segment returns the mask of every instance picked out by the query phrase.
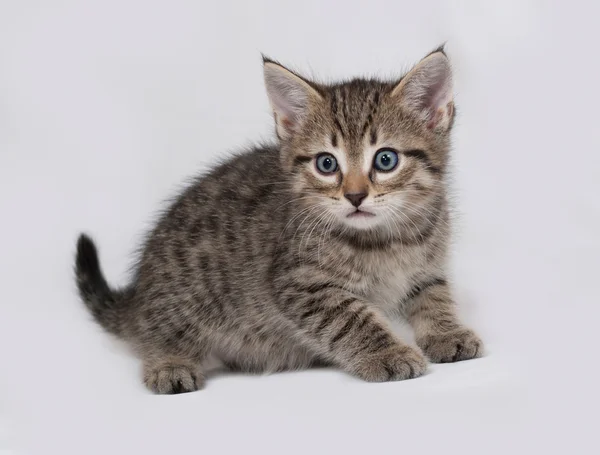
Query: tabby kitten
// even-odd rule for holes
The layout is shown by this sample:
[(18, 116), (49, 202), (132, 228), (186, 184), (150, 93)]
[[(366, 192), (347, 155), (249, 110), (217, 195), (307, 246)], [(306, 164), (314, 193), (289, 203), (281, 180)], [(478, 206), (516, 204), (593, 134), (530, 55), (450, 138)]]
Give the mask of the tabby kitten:
[[(356, 80), (328, 86), (310, 81), (265, 57), (264, 77), (276, 124), (277, 143), (242, 152), (197, 179), (162, 216), (146, 241), (131, 284), (121, 291), (110, 288), (102, 274), (94, 242), (82, 234), (77, 244), (76, 275), (81, 297), (97, 321), (108, 331), (130, 343), (143, 361), (143, 380), (150, 390), (163, 394), (195, 391), (204, 385), (206, 360), (216, 357), (231, 369), (252, 372), (269, 372), (331, 364), (367, 381), (403, 380), (424, 374), (428, 362), (452, 362), (481, 356), (482, 341), (458, 320), (447, 275), (447, 252), (450, 232), (446, 188), (448, 154), (454, 113), (450, 63), (442, 48), (428, 55), (399, 81)], [(389, 316), (400, 313), (412, 325), (419, 350), (406, 344), (390, 329)]]

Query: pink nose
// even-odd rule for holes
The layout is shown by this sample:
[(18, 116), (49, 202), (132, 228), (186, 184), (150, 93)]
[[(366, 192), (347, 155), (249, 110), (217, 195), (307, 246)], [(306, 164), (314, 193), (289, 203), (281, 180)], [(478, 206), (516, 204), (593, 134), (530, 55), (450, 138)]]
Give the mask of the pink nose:
[(359, 192), (361, 193), (348, 193), (344, 194), (344, 197), (349, 200), (352, 204), (353, 206), (358, 207), (360, 206), (363, 200), (367, 197), (367, 193), (363, 192)]

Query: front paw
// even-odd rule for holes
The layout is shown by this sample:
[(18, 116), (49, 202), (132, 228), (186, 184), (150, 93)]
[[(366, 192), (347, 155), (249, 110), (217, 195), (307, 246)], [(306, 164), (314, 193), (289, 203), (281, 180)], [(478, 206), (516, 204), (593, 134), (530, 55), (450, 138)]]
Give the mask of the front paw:
[(390, 348), (362, 358), (355, 362), (352, 369), (354, 374), (364, 380), (371, 382), (377, 382), (394, 381), (415, 378), (424, 374), (427, 368), (427, 361), (421, 353), (416, 349), (406, 346), (394, 346)]
[(454, 362), (471, 359), (479, 357), (483, 354), (483, 344), (479, 337), (470, 329), (463, 328), (459, 328), (448, 332), (432, 334), (417, 339), (417, 343), (431, 362), (438, 363), (443, 363)]

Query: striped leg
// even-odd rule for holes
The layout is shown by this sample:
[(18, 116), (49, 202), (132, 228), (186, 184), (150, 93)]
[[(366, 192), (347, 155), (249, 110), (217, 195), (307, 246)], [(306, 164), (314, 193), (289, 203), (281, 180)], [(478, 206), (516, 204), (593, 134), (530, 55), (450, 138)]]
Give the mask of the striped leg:
[(334, 292), (298, 293), (296, 289), (293, 294), (294, 306), (294, 318), (306, 343), (322, 355), (348, 372), (367, 381), (376, 382), (413, 378), (421, 375), (426, 371), (427, 362), (419, 351), (403, 343), (390, 331), (384, 319), (365, 302), (337, 287)]
[(471, 330), (463, 326), (457, 318), (455, 306), (448, 284), (444, 279), (433, 279), (414, 287), (409, 296), (409, 300), (403, 305), (406, 318), (414, 328), (417, 344), (431, 361), (437, 363), (453, 362), (480, 357), (483, 353), (483, 344), (479, 337)]

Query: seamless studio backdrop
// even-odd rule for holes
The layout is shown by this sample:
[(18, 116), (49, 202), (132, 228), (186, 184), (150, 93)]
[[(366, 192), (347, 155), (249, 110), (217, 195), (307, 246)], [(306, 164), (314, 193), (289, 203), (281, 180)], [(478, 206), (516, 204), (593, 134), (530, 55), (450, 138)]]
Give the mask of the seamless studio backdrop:
[[(600, 233), (598, 108), (599, 102), (598, 7), (591, 2), (559, 3), (509, 0), (495, 2), (371, 1), (243, 1), (225, 2), (108, 0), (92, 2), (64, 1), (2, 1), (0, 5), (0, 454), (265, 453), (436, 453), (598, 453), (592, 438), (598, 395), (591, 386), (597, 373)], [(326, 81), (361, 75), (396, 76), (445, 40), (454, 66), (458, 116), (454, 131), (453, 177), (457, 214), (452, 271), (462, 312), (487, 343), (488, 356), (473, 362), (433, 366), (424, 378), (396, 383), (366, 384), (335, 370), (318, 370), (261, 377), (226, 375), (212, 379), (204, 391), (178, 396), (152, 396), (139, 380), (139, 361), (95, 325), (75, 294), (72, 265), (76, 235), (85, 230), (97, 240), (106, 277), (116, 285), (126, 283), (132, 254), (157, 213), (187, 179), (239, 147), (273, 136), (273, 125), (262, 80), (261, 51), (311, 77)]]

